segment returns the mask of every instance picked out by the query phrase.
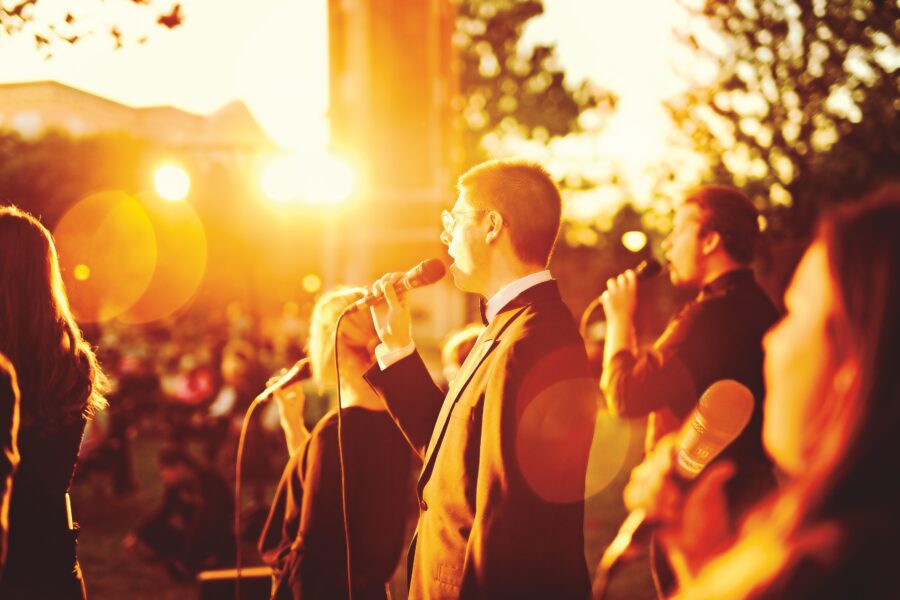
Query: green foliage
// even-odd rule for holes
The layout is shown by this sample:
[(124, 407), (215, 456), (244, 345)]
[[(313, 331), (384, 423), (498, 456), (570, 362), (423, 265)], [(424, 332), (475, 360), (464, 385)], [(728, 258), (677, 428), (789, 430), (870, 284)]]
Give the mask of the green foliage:
[(78, 200), (92, 193), (108, 189), (135, 189), (147, 148), (146, 144), (122, 135), (109, 135), (77, 139), (60, 132), (52, 131), (35, 140), (26, 140), (14, 133), (0, 131), (0, 203), (13, 203), (40, 216), (45, 225), (52, 228), (62, 215)]
[(504, 136), (513, 135), (546, 143), (551, 138), (579, 131), (578, 117), (583, 111), (593, 108), (609, 111), (614, 107), (614, 96), (584, 81), (574, 88), (565, 80), (565, 73), (556, 63), (554, 46), (542, 45), (529, 49), (520, 47), (519, 40), (526, 22), (542, 13), (543, 6), (540, 0), (457, 0), (457, 19), (453, 42), (458, 62), (459, 92), (453, 101), (453, 108), (458, 117), (457, 124), (461, 139), (460, 167), (466, 168), (491, 157)]
[(731, 181), (754, 194), (766, 210), (771, 231), (779, 235), (804, 234), (824, 205), (860, 195), (895, 176), (900, 159), (900, 131), (897, 68), (900, 63), (900, 12), (897, 1), (862, 0), (704, 0), (690, 8), (708, 28), (684, 32), (684, 41), (719, 68), (719, 79), (712, 85), (699, 87), (670, 103), (669, 109), (677, 125), (699, 151), (710, 157), (712, 180)]

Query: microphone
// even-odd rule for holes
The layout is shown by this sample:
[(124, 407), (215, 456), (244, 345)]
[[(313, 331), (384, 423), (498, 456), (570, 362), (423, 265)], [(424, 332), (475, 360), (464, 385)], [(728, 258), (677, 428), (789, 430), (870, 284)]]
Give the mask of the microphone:
[(678, 436), (675, 470), (676, 474), (686, 481), (693, 481), (711, 461), (715, 458), (733, 441), (739, 436), (751, 418), (754, 406), (753, 394), (747, 387), (737, 381), (727, 379), (714, 382), (705, 392), (688, 420), (683, 424)]
[(635, 269), (635, 273), (637, 281), (640, 282), (648, 280), (659, 274), (662, 270), (662, 265), (656, 259), (650, 258), (640, 262)]
[[(673, 470), (677, 480), (686, 484), (696, 479), (705, 467), (739, 436), (751, 418), (754, 407), (753, 394), (747, 387), (737, 381), (726, 379), (713, 382), (702, 395), (697, 405), (678, 432), (675, 447), (675, 464)], [(636, 537), (645, 538), (648, 531), (652, 530), (652, 522), (648, 522), (646, 509), (640, 508), (632, 511), (624, 521), (616, 536), (604, 552), (597, 569), (593, 587), (593, 599), (603, 598), (611, 573), (621, 557), (627, 553)]]
[[(663, 267), (657, 260), (650, 258), (640, 262), (634, 269), (637, 281), (642, 282), (651, 279), (660, 273)], [(590, 318), (594, 312), (601, 303), (602, 294), (591, 301), (582, 314), (579, 324), (579, 332), (584, 340), (588, 340), (588, 326)]]
[[(394, 290), (399, 294), (420, 287), (435, 283), (444, 277), (447, 271), (446, 267), (441, 260), (433, 258), (423, 261), (408, 271), (394, 284)], [(376, 297), (368, 292), (367, 295), (349, 306), (345, 312), (349, 314), (385, 302), (383, 295)]]
[(281, 389), (302, 381), (306, 380), (312, 377), (310, 362), (309, 358), (303, 358), (295, 363), (292, 367), (270, 384), (256, 397), (255, 401), (262, 401)]

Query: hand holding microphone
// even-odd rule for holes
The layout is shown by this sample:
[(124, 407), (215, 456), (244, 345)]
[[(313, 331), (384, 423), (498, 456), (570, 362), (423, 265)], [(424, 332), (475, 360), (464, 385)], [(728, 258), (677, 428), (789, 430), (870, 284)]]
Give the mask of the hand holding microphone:
[(662, 268), (659, 262), (653, 259), (649, 259), (641, 262), (634, 270), (630, 269), (615, 277), (607, 280), (607, 289), (599, 296), (608, 320), (618, 319), (630, 321), (633, 317), (637, 303), (637, 291), (638, 283), (651, 278), (660, 272)]
[(734, 466), (728, 463), (715, 464), (696, 484), (692, 483), (717, 456), (739, 436), (751, 418), (754, 407), (753, 394), (747, 387), (733, 380), (722, 380), (714, 383), (702, 395), (696, 407), (679, 431), (663, 438), (641, 465), (635, 468), (623, 494), (625, 504), (630, 512), (613, 541), (602, 556), (594, 582), (594, 598), (602, 598), (611, 573), (621, 557), (627, 554), (636, 538), (647, 538), (648, 526), (658, 533), (661, 540), (674, 550), (673, 565), (680, 572), (692, 568), (716, 551), (728, 537), (729, 517), (722, 486), (734, 474)]
[(399, 297), (399, 293), (439, 281), (446, 273), (446, 266), (439, 259), (428, 259), (404, 274), (398, 273), (389, 273), (383, 276), (373, 285), (372, 292), (350, 307), (351, 312), (365, 307), (369, 307), (377, 336), (389, 351), (403, 348), (411, 344), (411, 315), (405, 302)]

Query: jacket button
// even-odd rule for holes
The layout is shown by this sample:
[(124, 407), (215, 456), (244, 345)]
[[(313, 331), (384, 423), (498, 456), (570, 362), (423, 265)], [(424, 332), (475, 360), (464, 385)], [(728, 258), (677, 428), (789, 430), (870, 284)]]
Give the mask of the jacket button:
[(428, 507), (427, 503), (423, 500), (420, 500), (419, 505), (421, 510), (423, 511), (427, 511)]

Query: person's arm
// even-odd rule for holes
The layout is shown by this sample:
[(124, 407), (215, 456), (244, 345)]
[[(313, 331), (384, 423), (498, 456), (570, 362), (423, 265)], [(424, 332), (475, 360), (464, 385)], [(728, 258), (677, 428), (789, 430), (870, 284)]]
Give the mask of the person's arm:
[(525, 590), (537, 597), (573, 598), (586, 596), (589, 586), (583, 552), (583, 505), (586, 472), (598, 402), (596, 387), (590, 375), (580, 337), (566, 345), (552, 342), (559, 333), (548, 328), (527, 333), (494, 364), (483, 402), (474, 521), (467, 548), (467, 567), (461, 586), (460, 596), (506, 597)]
[(13, 489), (13, 476), (19, 462), (17, 439), (19, 423), (19, 392), (13, 367), (4, 357), (0, 356), (0, 574), (5, 563), (9, 525), (8, 517), (10, 500)]
[(637, 351), (636, 333), (633, 321), (637, 302), (637, 281), (633, 270), (628, 270), (614, 278), (610, 278), (607, 282), (607, 288), (600, 297), (606, 318), (607, 328), (604, 344), (603, 373), (601, 377), (601, 388), (605, 390), (608, 386), (608, 374), (611, 370), (612, 359), (622, 353), (626, 353), (633, 356)]
[(633, 274), (629, 271), (615, 279), (611, 279), (603, 298), (608, 321), (608, 335), (604, 351), (604, 366), (600, 386), (608, 408), (613, 414), (631, 418), (646, 416), (652, 412), (667, 408), (687, 409), (696, 401), (698, 392), (695, 385), (695, 379), (682, 355), (696, 352), (696, 346), (703, 344), (703, 328), (699, 309), (687, 310), (671, 321), (665, 332), (650, 349), (640, 353), (636, 351), (633, 320), (637, 289)]
[(734, 465), (726, 461), (710, 465), (695, 482), (688, 484), (678, 481), (673, 473), (676, 433), (663, 438), (641, 464), (633, 469), (629, 482), (623, 492), (624, 504), (629, 511), (646, 510), (647, 520), (656, 524), (657, 537), (663, 546), (680, 586), (684, 586), (696, 577), (706, 564), (724, 551), (734, 540), (735, 534), (729, 512), (724, 486), (735, 473)]
[(411, 334), (411, 320), (408, 308), (397, 296), (392, 284), (401, 274), (394, 273), (385, 276), (374, 285), (375, 295), (384, 295), (386, 303), (371, 308), (371, 313), (376, 332), (381, 343), (377, 349), (378, 363), (365, 374), (365, 378), (383, 399), (391, 416), (419, 457), (423, 458), (445, 395), (433, 380), (413, 344)]
[[(275, 391), (273, 395), (278, 407), (280, 424), (284, 433), (287, 448), (291, 457), (299, 450), (309, 437), (310, 433), (304, 422), (305, 395), (302, 381)], [(270, 385), (271, 379), (266, 385)]]

